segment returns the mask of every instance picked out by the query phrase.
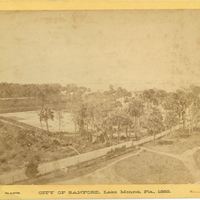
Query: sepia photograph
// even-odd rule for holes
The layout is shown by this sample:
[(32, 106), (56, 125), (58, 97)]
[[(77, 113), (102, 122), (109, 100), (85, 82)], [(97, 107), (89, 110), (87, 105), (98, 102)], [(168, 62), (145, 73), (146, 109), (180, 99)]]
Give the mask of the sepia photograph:
[(200, 183), (200, 35), (200, 10), (87, 10), (61, 11), (0, 11), (0, 185), (86, 185), (109, 184), (196, 184)]

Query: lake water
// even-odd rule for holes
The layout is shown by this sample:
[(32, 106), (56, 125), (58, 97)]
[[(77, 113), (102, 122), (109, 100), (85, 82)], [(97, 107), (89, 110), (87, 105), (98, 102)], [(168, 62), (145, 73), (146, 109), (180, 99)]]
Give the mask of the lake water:
[[(27, 112), (22, 112), (6, 113), (0, 114), (0, 116), (8, 117), (17, 121), (25, 123), (35, 127), (41, 128), (41, 125), (39, 119), (39, 111), (25, 111)], [(60, 131), (73, 132), (75, 131), (75, 127), (72, 118), (72, 114), (67, 112), (63, 112), (62, 115), (62, 117)], [(58, 115), (55, 111), (54, 116), (54, 120), (49, 120), (49, 130), (55, 132), (55, 131), (59, 131), (59, 124)], [(46, 126), (44, 122), (42, 122), (43, 129), (46, 129)]]

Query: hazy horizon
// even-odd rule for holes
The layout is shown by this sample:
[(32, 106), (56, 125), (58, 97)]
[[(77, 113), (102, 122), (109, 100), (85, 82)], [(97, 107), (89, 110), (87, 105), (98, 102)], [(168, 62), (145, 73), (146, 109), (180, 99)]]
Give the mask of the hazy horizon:
[(180, 87), (186, 87), (191, 84), (195, 84), (200, 85), (199, 77), (200, 75), (200, 58), (199, 54), (200, 46), (200, 11), (194, 10), (181, 11), (152, 10), (150, 11), (64, 11), (0, 12), (0, 36), (1, 40), (0, 45), (0, 82), (27, 83), (59, 83), (63, 85), (73, 83), (82, 86), (89, 87), (94, 90), (98, 90), (107, 89), (109, 85), (120, 86), (130, 90), (140, 90), (150, 88), (157, 88), (169, 90)]

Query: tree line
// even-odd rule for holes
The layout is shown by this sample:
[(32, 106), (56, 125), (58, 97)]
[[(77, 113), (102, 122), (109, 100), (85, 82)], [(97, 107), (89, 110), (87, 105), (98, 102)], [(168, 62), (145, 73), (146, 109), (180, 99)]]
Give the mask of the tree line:
[(143, 134), (150, 134), (155, 136), (158, 133), (169, 128), (173, 133), (173, 127), (178, 126), (184, 129), (188, 129), (189, 133), (193, 131), (193, 128), (197, 126), (199, 121), (200, 96), (200, 87), (198, 86), (192, 85), (187, 88), (182, 88), (172, 92), (168, 92), (160, 89), (149, 89), (141, 91), (129, 91), (125, 88), (119, 87), (115, 88), (111, 84), (108, 89), (104, 91), (92, 91), (90, 88), (78, 86), (74, 84), (69, 84), (65, 86), (58, 84), (26, 84), (4, 83), (0, 83), (0, 97), (3, 98), (29, 97), (33, 97), (37, 99), (41, 108), (39, 119), (41, 123), (44, 121), (47, 130), (49, 131), (48, 121), (58, 117), (58, 125), (60, 129), (62, 123), (66, 123), (62, 121), (63, 110), (67, 110), (68, 112), (72, 113), (75, 126), (75, 131), (92, 143), (94, 137), (100, 136), (101, 140), (108, 143), (116, 137), (119, 143), (121, 136), (128, 138), (134, 137), (137, 139)]
[(55, 94), (59, 94), (62, 89), (62, 86), (59, 84), (27, 84), (9, 83), (4, 82), (0, 83), (0, 98), (10, 98), (29, 97), (38, 97), (42, 93)]
[[(127, 140), (133, 138), (137, 139), (147, 134), (155, 136), (162, 131), (167, 130), (173, 132), (173, 128), (176, 126), (184, 130), (188, 130), (188, 135), (192, 132), (194, 127), (197, 127), (199, 122), (200, 96), (200, 87), (193, 85), (187, 88), (182, 88), (172, 92), (168, 92), (160, 89), (150, 89), (132, 92), (120, 87), (115, 88), (111, 85), (108, 90), (102, 91), (91, 91), (90, 89), (83, 87), (79, 87), (75, 85), (69, 85), (65, 87), (66, 107), (68, 107), (73, 116), (73, 121), (75, 125), (75, 132), (78, 133), (89, 142), (94, 142), (94, 138), (98, 138), (101, 142), (110, 143), (116, 138), (118, 143), (124, 136)], [(53, 119), (52, 114), (52, 110), (48, 110), (44, 105), (41, 113), (42, 119), (46, 122), (48, 130), (48, 120)], [(58, 102), (54, 109), (57, 114), (58, 118), (60, 118), (59, 123), (59, 127), (61, 122), (63, 108), (60, 107)], [(59, 95), (54, 95), (58, 98)]]

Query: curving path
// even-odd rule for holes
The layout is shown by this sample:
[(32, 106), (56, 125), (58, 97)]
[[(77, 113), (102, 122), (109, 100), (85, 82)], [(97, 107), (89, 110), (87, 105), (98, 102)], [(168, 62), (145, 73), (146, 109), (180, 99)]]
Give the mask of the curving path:
[[(138, 151), (123, 157), (117, 160), (116, 160), (102, 168), (99, 169), (94, 172), (69, 180), (56, 181), (57, 184), (83, 184), (86, 182), (92, 184), (111, 184), (110, 180), (115, 180), (116, 184), (120, 183), (121, 184), (132, 184), (122, 177), (113, 172), (112, 166), (121, 161), (131, 157), (136, 156), (145, 151), (170, 157), (176, 159), (177, 159), (182, 162), (184, 166), (188, 169), (196, 183), (200, 183), (200, 171), (196, 165), (195, 161), (194, 160), (193, 155), (196, 151), (200, 149), (200, 147), (196, 147), (187, 151), (180, 155), (177, 155), (165, 152), (159, 151), (157, 151), (153, 149), (144, 147), (140, 147)], [(100, 172), (104, 171), (103, 172), (103, 173)]]

